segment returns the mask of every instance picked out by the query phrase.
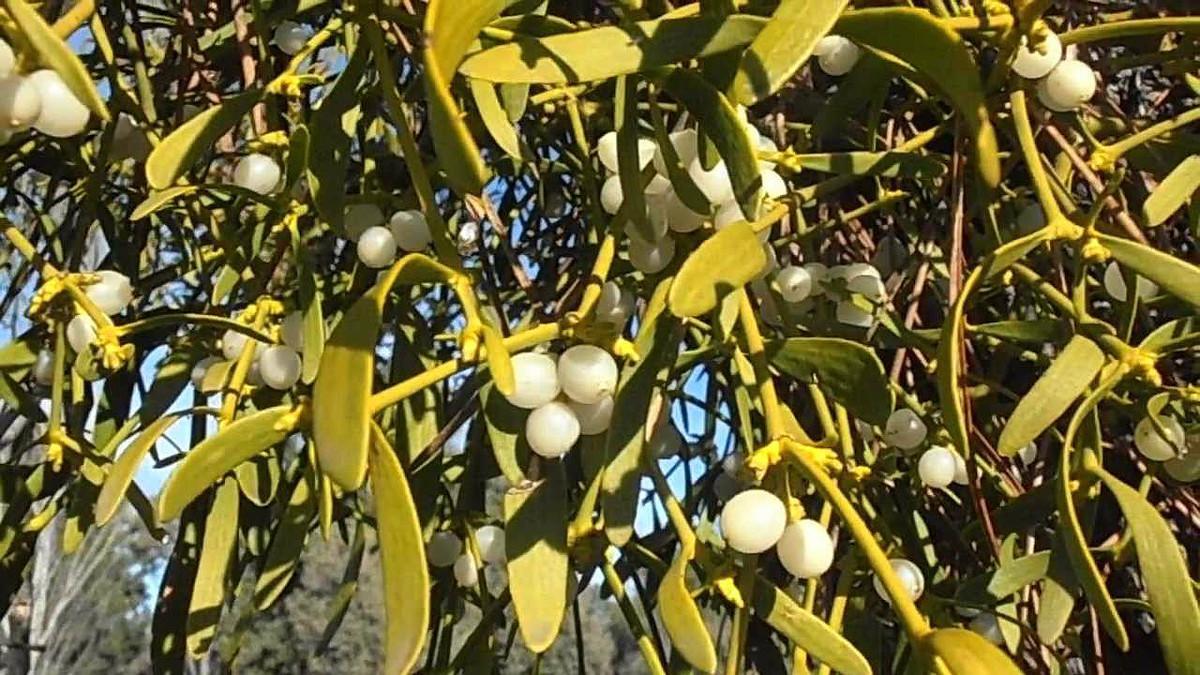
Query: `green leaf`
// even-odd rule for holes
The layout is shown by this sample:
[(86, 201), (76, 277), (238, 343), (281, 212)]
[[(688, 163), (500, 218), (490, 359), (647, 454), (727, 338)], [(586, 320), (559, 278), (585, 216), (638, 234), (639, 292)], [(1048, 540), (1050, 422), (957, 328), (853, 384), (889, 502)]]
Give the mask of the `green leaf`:
[(1139, 493), (1102, 469), (1098, 474), (1106, 487), (1112, 492), (1125, 516), (1133, 538), (1140, 568), (1155, 620), (1157, 636), (1162, 648), (1168, 672), (1178, 674), (1193, 672), (1200, 662), (1200, 644), (1196, 632), (1200, 625), (1200, 612), (1186, 560), (1173, 530), (1156, 508)]
[(794, 378), (805, 382), (815, 379), (823, 387), (854, 416), (876, 425), (884, 425), (894, 406), (894, 395), (889, 386), (888, 377), (883, 365), (873, 351), (859, 343), (837, 338), (793, 338), (768, 344), (768, 351), (772, 364), (781, 371)]
[(372, 424), (372, 444), (370, 458), (371, 480), (374, 496), (385, 595), (386, 631), (385, 649), (386, 661), (384, 673), (409, 673), (420, 657), (429, 623), (430, 605), (429, 595), (430, 583), (420, 521), (409, 485), (395, 453), (380, 428)]
[(637, 78), (633, 76), (623, 76), (616, 79), (613, 105), (615, 130), (617, 142), (618, 177), (623, 198), (620, 213), (628, 218), (633, 226), (633, 232), (644, 241), (651, 242), (657, 239), (647, 214), (646, 196), (644, 192), (638, 146), (639, 128)]
[(460, 72), (469, 77), (494, 82), (562, 85), (606, 80), (725, 52), (749, 44), (765, 25), (763, 18), (746, 15), (737, 15), (726, 18), (702, 17), (665, 18), (636, 22), (626, 26), (605, 26), (545, 36), (520, 35), (513, 41), (477, 52), (467, 57), (459, 67)]
[(670, 288), (668, 306), (673, 315), (681, 318), (701, 316), (713, 310), (722, 298), (739, 289), (758, 275), (767, 262), (762, 244), (749, 222), (739, 221), (725, 227), (706, 240), (689, 255), (682, 265)]
[(668, 370), (676, 354), (677, 343), (672, 338), (675, 321), (664, 312), (670, 279), (665, 279), (659, 283), (649, 302), (636, 343), (641, 360), (624, 368), (614, 399), (612, 423), (605, 438), (607, 463), (603, 473), (601, 499), (606, 535), (614, 545), (621, 546), (628, 542), (633, 532), (633, 525), (637, 512), (637, 501), (646, 436), (647, 413), (653, 393), (661, 374)]
[(186, 506), (228, 472), (268, 448), (281, 442), (298, 427), (300, 409), (285, 405), (267, 409), (242, 417), (191, 449), (165, 482), (158, 500), (158, 511), (161, 522), (168, 522), (178, 516)]
[(1144, 223), (1148, 227), (1158, 227), (1187, 202), (1200, 186), (1200, 155), (1194, 155), (1187, 158), (1173, 169), (1144, 202), (1142, 211)]
[(871, 675), (872, 669), (865, 657), (848, 641), (831, 627), (803, 608), (783, 591), (762, 576), (755, 580), (752, 603), (754, 613), (813, 657), (837, 671), (849, 675)]
[(365, 525), (359, 524), (355, 529), (341, 582), (330, 603), (326, 626), (313, 652), (318, 655), (323, 654), (331, 641), (336, 635), (355, 595), (357, 590), (362, 558), (365, 548)]
[(303, 314), (302, 349), (302, 381), (312, 383), (317, 376), (326, 341), (322, 299), (323, 295), (319, 289), (315, 270), (307, 266), (300, 274), (300, 303)]
[(731, 97), (749, 107), (779, 90), (809, 58), (817, 43), (828, 33), (847, 4), (849, 0), (782, 0), (768, 22), (743, 54), (731, 90)]
[(1162, 289), (1195, 307), (1200, 307), (1200, 268), (1179, 258), (1132, 241), (1097, 233), (1097, 238), (1111, 253), (1118, 262), (1159, 285)]
[(490, 444), (498, 466), (510, 484), (515, 485), (522, 483), (527, 479), (521, 467), (527, 462), (531, 451), (525, 439), (524, 428), (528, 412), (513, 405), (502, 395), (497, 392), (491, 383), (481, 388), (480, 393), (482, 401), (483, 414)]
[(1032, 320), (1012, 320), (992, 322), (971, 326), (970, 332), (974, 334), (990, 336), (1001, 340), (1039, 345), (1056, 341), (1064, 337), (1066, 327), (1062, 321), (1055, 319), (1036, 319)]
[(37, 54), (39, 62), (55, 70), (77, 99), (84, 104), (103, 121), (109, 121), (111, 116), (90, 75), (79, 58), (65, 41), (59, 38), (52, 27), (46, 23), (38, 12), (24, 0), (9, 0), (7, 7), (10, 15), (25, 39)]
[(806, 154), (793, 152), (785, 149), (774, 156), (773, 160), (783, 167), (791, 171), (813, 170), (827, 173), (843, 175), (898, 177), (930, 179), (942, 176), (947, 172), (946, 163), (932, 156), (911, 152), (890, 151), (884, 152), (852, 151), (848, 152)]
[(311, 135), (307, 148), (307, 175), (314, 205), (318, 214), (336, 230), (343, 230), (348, 170), (351, 157), (351, 141), (361, 114), (358, 89), (370, 56), (370, 51), (365, 39), (358, 44), (349, 61), (311, 116), (310, 126), (318, 132)]
[(205, 654), (216, 632), (225, 598), (227, 572), (236, 547), (238, 535), (238, 517), (240, 494), (235, 480), (225, 480), (215, 491), (212, 506), (205, 521), (204, 532), (187, 615), (187, 651), (194, 657), (199, 658)]
[(175, 544), (166, 565), (158, 591), (151, 628), (151, 646), (150, 651), (153, 672), (157, 675), (169, 673), (173, 675), (185, 673), (188, 613), (202, 537), (205, 512), (201, 503), (197, 502), (188, 508), (182, 516)]
[(992, 605), (1047, 576), (1051, 557), (1051, 551), (1041, 551), (1027, 556), (1004, 562), (995, 569), (966, 581), (961, 584), (956, 595), (956, 600), (977, 605)]
[(495, 86), (491, 83), (475, 79), (468, 79), (469, 87), (477, 109), (486, 129), (494, 141), (508, 156), (517, 161), (522, 161), (521, 145), (517, 129), (502, 105)]
[(568, 510), (564, 469), (561, 462), (543, 462), (547, 477), (538, 483), (519, 485), (508, 490), (504, 497), (507, 567), (513, 606), (523, 640), (527, 648), (535, 653), (544, 652), (552, 645), (560, 630), (566, 611), (569, 565), (567, 548)]
[(874, 50), (892, 64), (915, 71), (933, 83), (960, 113), (974, 146), (974, 158), (977, 169), (985, 185), (994, 188), (999, 184), (1001, 176), (997, 139), (990, 120), (978, 67), (962, 36), (927, 11), (914, 8), (870, 8), (842, 14), (833, 31)]
[(682, 550), (664, 576), (658, 590), (657, 601), (663, 624), (674, 648), (695, 668), (703, 673), (712, 673), (716, 671), (718, 664), (716, 651), (711, 637), (700, 612), (686, 584), (686, 572), (691, 555), (684, 555)]
[(1021, 671), (1002, 650), (974, 631), (960, 628), (943, 628), (934, 630), (923, 637), (921, 644), (928, 654), (940, 658), (954, 675), (1021, 675)]
[(139, 436), (123, 451), (118, 459), (111, 465), (95, 504), (95, 523), (101, 526), (107, 523), (117, 512), (138, 468), (149, 451), (172, 424), (182, 417), (195, 412), (190, 410), (165, 416), (157, 420), (145, 428)]
[(478, 194), (489, 175), (478, 148), (467, 127), (450, 89), (451, 81), (463, 58), (478, 36), (483, 27), (499, 15), (507, 3), (503, 0), (478, 0), (466, 3), (455, 0), (430, 0), (425, 12), (423, 60), (425, 68), (424, 81), (429, 119), (436, 155), (452, 187), (460, 194)]
[(697, 118), (701, 130), (707, 138), (711, 140), (725, 164), (731, 180), (735, 197), (746, 217), (752, 219), (757, 218), (761, 197), (761, 180), (756, 147), (752, 147), (748, 134), (732, 104), (704, 78), (694, 72), (676, 67), (661, 82), (665, 90)]
[(1161, 325), (1153, 331), (1139, 344), (1139, 348), (1158, 354), (1168, 353), (1195, 344), (1200, 338), (1200, 317), (1184, 317)]
[(178, 197), (193, 194), (199, 191), (199, 186), (185, 185), (183, 186), (174, 186), (159, 190), (153, 190), (147, 198), (136, 207), (130, 216), (131, 220), (136, 221), (144, 218), (168, 205)]
[(1105, 363), (1106, 358), (1102, 350), (1088, 338), (1077, 335), (1071, 339), (1061, 352), (1018, 404), (1001, 433), (997, 448), (1002, 455), (1011, 456), (1036, 439), (1059, 418), (1086, 389)]
[(661, 110), (655, 105), (650, 105), (650, 111), (655, 133), (655, 138), (667, 169), (669, 179), (676, 194), (683, 203), (697, 214), (708, 214), (712, 208), (704, 194), (695, 183), (682, 162), (670, 137)]
[(145, 170), (150, 187), (157, 190), (165, 190), (173, 185), (182, 174), (223, 135), (239, 121), (261, 99), (261, 91), (251, 90), (223, 100), (219, 105), (202, 112), (176, 129), (159, 143), (147, 158)]

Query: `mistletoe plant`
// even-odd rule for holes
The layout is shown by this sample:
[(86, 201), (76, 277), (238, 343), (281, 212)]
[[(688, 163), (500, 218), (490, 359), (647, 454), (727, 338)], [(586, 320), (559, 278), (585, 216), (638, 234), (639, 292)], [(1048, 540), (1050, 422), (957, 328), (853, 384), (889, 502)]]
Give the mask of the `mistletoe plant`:
[[(6, 606), (25, 581), (39, 537), (60, 536), (64, 556), (128, 504), (171, 551), (156, 600), (152, 652), (155, 672), (177, 672), (212, 651), (228, 662), (249, 619), (286, 595), (307, 541), (338, 536), (351, 543), (342, 590), (329, 600), (328, 642), (353, 598), (367, 546), (382, 565), (387, 672), (490, 672), (522, 649), (541, 655), (554, 644), (581, 590), (597, 584), (618, 604), (650, 672), (923, 672), (990, 675), (1023, 672), (1200, 672), (1200, 615), (1196, 595), (1200, 404), (1198, 384), (1200, 184), (1200, 18), (1185, 16), (1188, 2), (738, 0), (582, 2), (570, 0), (278, 0), (146, 3), (5, 1), (0, 12), (0, 132), (4, 139), (4, 313), (13, 339), (0, 353), (7, 446), (0, 448), (0, 585)], [(145, 488), (154, 468), (170, 472), (160, 490)], [(478, 624), (460, 624), (464, 604), (478, 607)]]

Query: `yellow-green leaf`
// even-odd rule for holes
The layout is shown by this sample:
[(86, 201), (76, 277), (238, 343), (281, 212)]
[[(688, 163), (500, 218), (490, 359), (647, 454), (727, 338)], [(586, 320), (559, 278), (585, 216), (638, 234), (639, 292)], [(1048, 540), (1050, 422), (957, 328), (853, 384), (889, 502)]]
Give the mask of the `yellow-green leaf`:
[(737, 15), (726, 18), (702, 17), (665, 18), (636, 22), (628, 26), (605, 26), (544, 36), (520, 35), (515, 40), (474, 53), (464, 60), (458, 70), (468, 77), (494, 82), (544, 84), (562, 84), (598, 81), (635, 73), (724, 52), (750, 43), (766, 24), (763, 18), (746, 15)]
[(239, 419), (194, 447), (178, 465), (164, 484), (158, 502), (159, 519), (167, 523), (178, 516), (183, 508), (212, 485), (226, 473), (266, 449), (281, 442), (298, 427), (300, 409), (284, 405), (256, 412)]
[(958, 628), (935, 629), (923, 638), (922, 645), (930, 657), (935, 656), (943, 661), (953, 675), (1021, 675), (1021, 671), (1003, 651), (974, 631)]
[(1164, 519), (1157, 509), (1137, 491), (1105, 471), (1099, 471), (1098, 475), (1108, 489), (1112, 492), (1127, 520), (1134, 542), (1142, 577), (1153, 611), (1158, 639), (1162, 648), (1168, 672), (1175, 674), (1193, 673), (1200, 663), (1200, 642), (1195, 631), (1200, 630), (1200, 611), (1185, 558), (1171, 526)]
[(515, 377), (510, 354), (504, 346), (503, 339), (499, 332), (491, 326), (483, 325), (482, 330), (487, 356), (488, 367), (497, 391), (507, 396), (515, 392)]
[(107, 107), (96, 88), (92, 78), (78, 57), (65, 41), (59, 38), (51, 26), (46, 23), (38, 12), (24, 0), (8, 0), (7, 7), (10, 15), (25, 38), (36, 53), (40, 62), (56, 71), (77, 99), (83, 103), (103, 121), (111, 120)]
[(564, 470), (561, 462), (543, 463), (547, 475), (539, 483), (519, 485), (508, 490), (504, 499), (504, 510), (506, 521), (506, 549), (508, 573), (513, 605), (523, 640), (527, 648), (536, 653), (544, 652), (552, 645), (560, 630), (566, 611), (569, 567), (567, 545), (568, 510)]
[(1183, 205), (1200, 186), (1200, 155), (1192, 155), (1180, 163), (1154, 190), (1144, 203), (1142, 211), (1145, 225), (1149, 227), (1155, 227), (1162, 224)]
[(116, 514), (136, 471), (149, 451), (172, 424), (181, 417), (194, 411), (186, 411), (165, 416), (157, 420), (145, 428), (139, 436), (128, 446), (111, 466), (95, 504), (95, 519), (97, 525), (104, 525)]
[(767, 262), (762, 245), (751, 225), (745, 221), (737, 221), (718, 231), (693, 251), (683, 263), (670, 288), (668, 306), (674, 316), (683, 318), (700, 316), (714, 309), (723, 297), (740, 288), (757, 276)]
[(858, 43), (874, 49), (890, 62), (902, 68), (914, 71), (933, 83), (960, 113), (974, 145), (973, 155), (977, 169), (984, 183), (990, 187), (998, 186), (1001, 176), (997, 140), (990, 119), (977, 66), (962, 36), (926, 10), (906, 7), (869, 8), (843, 14), (836, 24), (834, 31)]
[(309, 529), (317, 510), (317, 502), (310, 477), (306, 475), (298, 479), (271, 539), (270, 547), (256, 581), (254, 599), (256, 608), (261, 611), (266, 610), (281, 596), (294, 574), (306, 541)]
[(892, 151), (880, 152), (858, 151), (830, 153), (796, 153), (786, 149), (774, 155), (773, 160), (790, 171), (812, 170), (841, 175), (874, 175), (888, 177), (925, 178), (937, 178), (947, 173), (947, 164), (932, 156), (909, 152)]
[(1097, 234), (1098, 239), (1111, 253), (1118, 262), (1159, 285), (1162, 289), (1195, 307), (1200, 307), (1200, 267), (1166, 253), (1148, 247), (1136, 242), (1103, 234)]
[(1019, 402), (1001, 433), (997, 448), (1002, 455), (1011, 456), (1036, 439), (1059, 418), (1086, 389), (1104, 364), (1105, 356), (1099, 347), (1088, 338), (1078, 335), (1073, 337), (1029, 391)]
[(407, 480), (396, 456), (383, 433), (377, 426), (373, 426), (370, 467), (383, 575), (386, 632), (384, 673), (409, 673), (420, 657), (429, 623), (430, 603), (430, 583), (420, 521)]
[(261, 99), (261, 92), (254, 90), (236, 95), (223, 101), (218, 105), (202, 112), (176, 129), (159, 143), (147, 158), (145, 171), (150, 187), (157, 190), (167, 190), (207, 150), (245, 115)]
[(772, 364), (785, 374), (804, 382), (815, 380), (852, 414), (856, 417), (877, 425), (883, 425), (894, 408), (894, 394), (889, 386), (886, 370), (873, 351), (856, 342), (837, 338), (793, 338), (770, 343), (768, 350)]
[(673, 648), (677, 651), (695, 668), (703, 673), (714, 673), (718, 664), (714, 644), (698, 608), (686, 584), (686, 572), (690, 557), (680, 553), (664, 576), (659, 588), (657, 597), (659, 612)]
[(179, 197), (197, 192), (200, 187), (187, 185), (188, 186), (173, 186), (165, 189), (152, 191), (148, 197), (136, 207), (130, 216), (131, 220), (136, 221), (146, 217), (164, 207), (174, 200)]
[(515, 485), (520, 484), (526, 480), (522, 467), (528, 460), (531, 451), (525, 438), (524, 427), (528, 412), (513, 405), (502, 395), (497, 392), (494, 385), (488, 384), (481, 388), (480, 394), (482, 402), (483, 416), (487, 429), (488, 437), (497, 465), (510, 484)]
[(872, 675), (871, 667), (867, 660), (854, 646), (831, 627), (803, 608), (783, 591), (761, 576), (754, 583), (752, 606), (755, 614), (813, 657), (837, 671), (849, 675)]
[(502, 105), (494, 84), (476, 79), (469, 79), (469, 86), (477, 110), (489, 134), (499, 147), (511, 158), (518, 161), (522, 160), (521, 144), (517, 129)]
[(499, 15), (507, 3), (502, 0), (477, 0), (470, 2), (455, 0), (430, 0), (425, 13), (423, 60), (425, 69), (423, 78), (429, 112), (429, 121), (437, 156), (451, 186), (461, 194), (478, 194), (489, 173), (483, 162), (480, 151), (472, 137), (450, 88), (451, 81), (465, 54), (477, 38), (482, 28)]
[(194, 578), (187, 619), (187, 640), (188, 653), (198, 658), (206, 652), (216, 631), (225, 597), (227, 572), (237, 543), (240, 493), (235, 480), (226, 480), (215, 490), (212, 506), (206, 519), (197, 569)]
[(346, 201), (347, 178), (351, 156), (351, 144), (361, 113), (358, 90), (370, 57), (370, 51), (366, 41), (361, 40), (343, 69), (312, 115), (310, 126), (318, 132), (312, 134), (306, 148), (307, 156), (306, 166), (309, 186), (317, 213), (336, 230), (343, 230)]
[(746, 106), (759, 102), (781, 88), (809, 58), (818, 41), (828, 33), (847, 4), (849, 0), (782, 0), (770, 19), (743, 54), (731, 90), (733, 99)]

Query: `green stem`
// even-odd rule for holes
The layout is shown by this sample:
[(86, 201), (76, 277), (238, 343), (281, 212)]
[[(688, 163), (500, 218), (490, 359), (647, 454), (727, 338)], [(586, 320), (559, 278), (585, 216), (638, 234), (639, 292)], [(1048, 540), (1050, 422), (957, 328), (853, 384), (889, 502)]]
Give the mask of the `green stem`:
[(627, 624), (635, 637), (640, 651), (652, 675), (667, 675), (664, 667), (645, 626), (642, 621), (627, 594), (623, 583), (611, 562), (606, 558), (602, 564), (603, 574)]

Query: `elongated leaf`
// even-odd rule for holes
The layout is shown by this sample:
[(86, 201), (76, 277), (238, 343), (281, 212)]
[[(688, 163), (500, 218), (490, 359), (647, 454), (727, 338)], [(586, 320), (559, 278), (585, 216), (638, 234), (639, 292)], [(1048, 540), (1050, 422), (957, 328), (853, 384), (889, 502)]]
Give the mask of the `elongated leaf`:
[(565, 615), (568, 586), (567, 523), (568, 513), (564, 469), (560, 461), (543, 465), (547, 470), (545, 479), (537, 483), (521, 485), (508, 489), (504, 499), (507, 565), (513, 604), (523, 640), (527, 648), (536, 653), (547, 651), (557, 636)]
[(721, 299), (750, 281), (760, 272), (767, 261), (761, 242), (748, 222), (740, 221), (731, 224), (718, 231), (694, 250), (684, 262), (671, 286), (667, 305), (676, 317), (697, 317), (712, 311)]
[(734, 99), (747, 106), (757, 103), (781, 88), (809, 58), (818, 41), (830, 31), (838, 17), (848, 4), (848, 0), (782, 0), (768, 22), (743, 54), (731, 91)]
[(878, 50), (893, 63), (916, 71), (932, 83), (957, 109), (966, 125), (974, 147), (973, 157), (980, 177), (987, 186), (994, 187), (999, 184), (1001, 174), (996, 136), (990, 121), (978, 68), (961, 35), (947, 26), (927, 11), (914, 8), (870, 8), (842, 14), (833, 31), (856, 42)]
[(206, 652), (215, 634), (225, 597), (227, 572), (236, 546), (238, 533), (238, 516), (240, 496), (236, 481), (227, 479), (216, 489), (211, 508), (205, 522), (204, 533), (194, 580), (187, 619), (187, 651), (194, 657), (200, 657)]
[(490, 444), (498, 466), (511, 485), (519, 485), (527, 479), (521, 467), (528, 462), (530, 451), (525, 436), (524, 429), (527, 412), (509, 403), (505, 397), (495, 390), (494, 385), (489, 384), (481, 388), (480, 394), (482, 401), (483, 414)]
[(639, 125), (637, 79), (634, 75), (617, 77), (613, 107), (617, 150), (618, 178), (623, 198), (620, 213), (628, 218), (633, 227), (632, 232), (644, 241), (651, 242), (657, 239), (647, 214), (646, 196), (643, 190), (642, 172), (639, 147)]
[(883, 365), (873, 351), (856, 342), (835, 338), (793, 338), (772, 343), (767, 347), (772, 364), (787, 375), (806, 382), (815, 379), (855, 416), (876, 425), (884, 425), (894, 406), (894, 395), (888, 384), (888, 378)]
[(224, 134), (240, 120), (261, 99), (261, 92), (254, 90), (242, 93), (222, 101), (219, 105), (202, 112), (173, 131), (151, 152), (146, 162), (146, 176), (151, 187), (157, 190), (165, 190), (173, 185), (184, 172)]
[(1179, 258), (1132, 241), (1098, 233), (1098, 238), (1103, 245), (1108, 248), (1118, 262), (1159, 285), (1162, 289), (1195, 307), (1200, 307), (1200, 268)]
[(674, 191), (683, 204), (698, 214), (708, 214), (712, 208), (704, 194), (692, 179), (670, 139), (662, 113), (657, 106), (652, 105), (650, 111), (654, 128), (656, 141)]
[(151, 644), (150, 653), (153, 672), (157, 675), (182, 675), (185, 671), (188, 613), (204, 529), (205, 515), (204, 504), (197, 502), (190, 506), (183, 514), (174, 546), (166, 565), (158, 591), (151, 628)]
[(312, 383), (317, 375), (326, 340), (323, 309), (321, 304), (323, 295), (319, 289), (315, 270), (306, 268), (300, 274), (300, 301), (303, 314), (302, 349), (302, 381)]
[(1160, 354), (1182, 348), (1190, 344), (1195, 344), (1200, 338), (1200, 317), (1186, 317), (1165, 323), (1154, 330), (1139, 344), (1139, 348)]
[(296, 482), (286, 507), (272, 536), (266, 559), (257, 578), (254, 594), (255, 607), (260, 611), (268, 609), (281, 595), (294, 575), (306, 542), (309, 529), (317, 510), (317, 501), (309, 477), (303, 476)]
[(755, 614), (815, 658), (838, 672), (850, 675), (869, 675), (873, 672), (867, 660), (854, 646), (831, 627), (803, 608), (784, 592), (766, 579), (761, 577), (755, 581), (752, 604)]
[(781, 166), (794, 172), (798, 172), (806, 169), (835, 174), (862, 175), (875, 175), (888, 177), (935, 178), (944, 175), (947, 170), (946, 164), (935, 157), (911, 152), (890, 151), (886, 152), (870, 152), (864, 151), (804, 154), (785, 150), (775, 155), (774, 160)]
[(365, 548), (365, 526), (361, 524), (355, 528), (355, 534), (351, 545), (342, 579), (337, 591), (330, 602), (328, 613), (329, 619), (314, 651), (318, 655), (323, 653), (337, 633), (357, 590), (362, 558)]
[(112, 465), (95, 503), (95, 519), (97, 525), (104, 525), (116, 514), (137, 470), (148, 452), (173, 423), (191, 411), (164, 416), (146, 427), (136, 439), (132, 442)]
[(1200, 156), (1193, 155), (1181, 162), (1155, 189), (1145, 202), (1142, 211), (1145, 225), (1149, 227), (1159, 226), (1187, 202), (1200, 186)]
[(131, 220), (137, 221), (163, 208), (179, 197), (196, 193), (200, 188), (196, 186), (185, 185), (183, 186), (174, 186), (159, 190), (152, 191), (150, 195), (140, 204), (136, 207), (130, 217)]
[(1048, 572), (1051, 555), (1051, 551), (1042, 551), (1027, 556), (1004, 562), (996, 569), (968, 580), (960, 585), (956, 598), (961, 601), (983, 605), (991, 605), (1044, 578)]
[(738, 14), (727, 18), (704, 17), (666, 18), (636, 22), (629, 26), (606, 26), (545, 36), (523, 35), (513, 41), (474, 53), (464, 60), (459, 69), (465, 76), (493, 82), (544, 84), (565, 84), (597, 81), (640, 72), (724, 52), (750, 43), (766, 23), (762, 18)]
[(185, 506), (206, 490), (225, 474), (266, 449), (281, 442), (298, 427), (300, 410), (289, 406), (277, 406), (245, 416), (194, 447), (178, 465), (164, 484), (158, 502), (158, 511), (161, 522), (168, 522), (178, 516)]
[(760, 202), (761, 180), (756, 148), (751, 145), (750, 139), (737, 112), (729, 101), (705, 79), (696, 73), (680, 68), (675, 68), (662, 81), (662, 85), (669, 94), (681, 103), (698, 120), (701, 130), (707, 138), (711, 140), (725, 164), (733, 187), (735, 197), (744, 215), (750, 219), (757, 219)]
[(311, 125), (317, 132), (312, 135), (307, 146), (307, 171), (308, 181), (317, 213), (337, 231), (344, 227), (347, 177), (351, 150), (351, 140), (360, 115), (358, 89), (370, 56), (367, 41), (359, 42), (349, 61), (312, 116)]
[(517, 130), (502, 105), (495, 86), (491, 83), (475, 79), (469, 79), (469, 86), (477, 109), (486, 129), (498, 146), (511, 158), (518, 161), (522, 160), (521, 146)]
[(1191, 673), (1200, 663), (1200, 644), (1196, 631), (1200, 629), (1200, 612), (1185, 557), (1171, 527), (1157, 510), (1137, 491), (1106, 472), (1101, 471), (1098, 476), (1115, 497), (1128, 523), (1134, 542), (1143, 579), (1155, 619), (1156, 631), (1170, 673)]
[(451, 79), (467, 51), (476, 40), (482, 28), (499, 15), (507, 3), (502, 0), (480, 0), (464, 3), (457, 0), (431, 0), (426, 10), (424, 27), (425, 45), (423, 51), (425, 92), (429, 108), (429, 121), (438, 159), (452, 187), (460, 194), (478, 194), (489, 173), (481, 158), (481, 154), (466, 125), (450, 89)]
[(1050, 366), (1018, 404), (1001, 434), (997, 449), (1006, 456), (1011, 456), (1036, 439), (1068, 409), (1094, 379), (1105, 362), (1105, 355), (1096, 344), (1086, 337), (1076, 335), (1072, 338)]
[(1040, 345), (1060, 339), (1064, 337), (1065, 325), (1061, 321), (1054, 319), (1037, 319), (1033, 320), (1021, 320), (999, 321), (976, 325), (971, 327), (971, 333), (994, 337), (1002, 340)]
[(718, 664), (714, 644), (698, 608), (686, 584), (686, 572), (690, 557), (680, 553), (664, 576), (658, 591), (657, 600), (663, 624), (674, 648), (696, 669), (703, 673), (714, 673)]
[(372, 486), (374, 492), (385, 596), (386, 628), (385, 654), (386, 660), (384, 673), (408, 673), (420, 657), (429, 623), (429, 577), (420, 521), (409, 485), (395, 453), (378, 427), (373, 425), (370, 466)]
[(6, 5), (10, 15), (25, 38), (36, 53), (40, 62), (56, 71), (77, 99), (84, 104), (103, 121), (109, 121), (111, 116), (91, 77), (78, 57), (66, 42), (59, 38), (52, 27), (45, 22), (39, 13), (24, 0), (9, 0)]
[(974, 631), (958, 628), (944, 628), (934, 630), (923, 638), (922, 644), (929, 654), (941, 659), (954, 675), (1021, 675), (1022, 671), (996, 646)]

